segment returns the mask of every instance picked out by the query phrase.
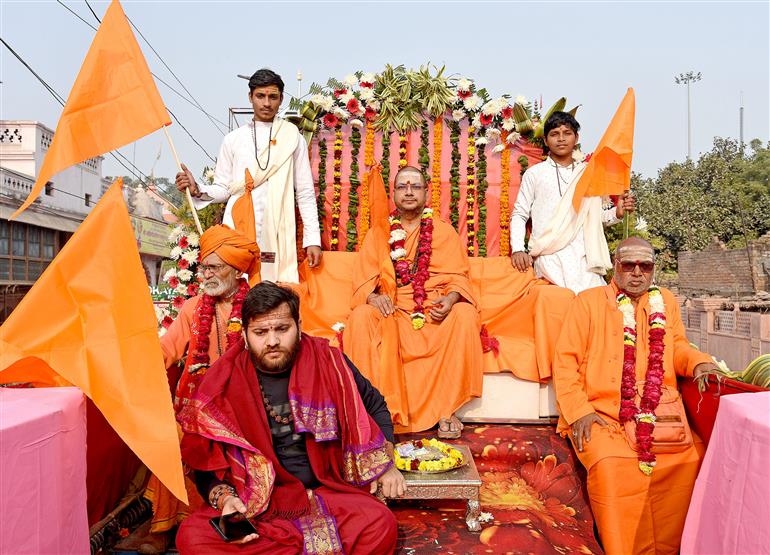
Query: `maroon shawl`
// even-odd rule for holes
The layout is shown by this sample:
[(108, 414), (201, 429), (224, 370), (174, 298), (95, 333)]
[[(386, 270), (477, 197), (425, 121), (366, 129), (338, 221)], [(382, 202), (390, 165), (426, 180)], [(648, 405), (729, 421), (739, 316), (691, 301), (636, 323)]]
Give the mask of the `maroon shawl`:
[[(183, 461), (195, 470), (214, 471), (218, 477), (234, 485), (247, 508), (247, 516), (278, 517), (292, 519), (310, 512), (310, 505), (302, 483), (283, 468), (276, 456), (255, 370), (242, 340), (215, 362), (205, 376), (190, 403), (177, 416), (185, 434), (181, 444)], [(327, 340), (303, 334), (289, 384), (289, 398), (296, 432), (308, 432), (308, 456), (315, 475), (322, 484), (341, 491), (361, 491), (354, 487), (367, 484), (387, 470), (392, 463), (382, 433), (365, 410), (352, 373), (339, 350), (330, 346)]]

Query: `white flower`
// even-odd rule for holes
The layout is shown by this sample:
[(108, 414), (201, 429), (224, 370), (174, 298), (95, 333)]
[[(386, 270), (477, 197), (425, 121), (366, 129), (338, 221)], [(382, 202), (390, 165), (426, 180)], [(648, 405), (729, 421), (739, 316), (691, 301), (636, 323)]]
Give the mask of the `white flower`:
[(355, 94), (353, 92), (349, 91), (339, 97), (339, 101), (344, 105), (348, 105), (347, 104), (350, 100), (355, 98)]
[(515, 132), (510, 133), (507, 138), (506, 140), (509, 144), (513, 144), (522, 137), (521, 136), (518, 132), (513, 131)]
[(478, 129), (482, 127), (479, 114), (476, 114), (474, 118), (473, 117), (472, 125)]
[(341, 333), (346, 327), (344, 323), (342, 322), (337, 322), (331, 326), (332, 330), (336, 333)]
[(334, 99), (329, 95), (319, 94), (315, 94), (310, 97), (310, 102), (311, 102), (325, 111), (328, 112), (332, 110), (334, 103)]
[(170, 252), (170, 258), (174, 260), (175, 260), (179, 259), (182, 254), (182, 250), (178, 245), (174, 247), (173, 247)]
[(499, 144), (494, 147), (492, 151), (494, 153), (500, 153), (504, 151), (505, 149), (505, 145), (503, 144)]
[(503, 122), (502, 127), (504, 130), (509, 132), (514, 130), (515, 128), (515, 121), (511, 118), (505, 118)]
[(475, 145), (478, 146), (483, 146), (487, 144), (488, 143), (488, 139), (485, 137), (480, 137), (475, 139)]
[(165, 312), (163, 308), (157, 305), (153, 305), (155, 313), (156, 319), (159, 322), (164, 318), (165, 314)]
[(457, 110), (453, 110), (452, 113), (452, 118), (454, 121), (458, 121), (458, 122), (465, 118), (466, 114), (464, 110), (459, 109)]
[(363, 82), (375, 84), (374, 83), (376, 79), (376, 75), (374, 73), (370, 72), (366, 72), (361, 75), (360, 82)]
[(407, 235), (406, 231), (402, 229), (396, 229), (390, 232), (390, 236), (389, 243), (392, 244), (397, 241), (406, 239)]
[(193, 264), (198, 261), (199, 251), (198, 249), (190, 249), (181, 254), (182, 258), (186, 260), (188, 263)]
[(203, 179), (209, 183), (210, 184), (214, 183), (215, 172), (213, 168), (206, 168), (206, 169), (203, 174)]
[(176, 288), (175, 290), (177, 294), (183, 296), (187, 297), (187, 285), (180, 283)]
[(339, 119), (343, 120), (347, 120), (348, 116), (349, 118), (349, 113), (345, 110), (341, 108), (337, 107), (333, 110), (334, 115), (338, 117)]
[(575, 162), (579, 163), (585, 160), (585, 155), (577, 148), (575, 148), (572, 153), (572, 157)]
[(373, 99), (374, 99), (375, 95), (374, 90), (370, 88), (362, 88), (360, 91), (359, 95), (361, 100), (365, 102), (367, 102)]
[(648, 228), (648, 224), (644, 218), (640, 216), (638, 216), (636, 225), (635, 226), (635, 230), (640, 231), (646, 231)]
[(167, 332), (167, 328), (161, 326), (158, 331), (158, 336), (160, 337), (164, 336)]
[(469, 111), (473, 111), (479, 108), (481, 104), (482, 100), (480, 96), (474, 94), (463, 100), (464, 108)]
[(188, 240), (189, 244), (193, 247), (197, 247), (199, 244), (199, 238), (198, 234), (193, 232), (188, 235)]
[(457, 89), (464, 92), (470, 90), (472, 84), (471, 80), (464, 78), (462, 78), (458, 80), (457, 85)]
[(492, 116), (496, 115), (499, 111), (497, 104), (493, 101), (486, 103), (482, 108), (482, 113), (487, 116), (492, 115)]
[(406, 250), (403, 248), (398, 248), (400, 249), (396, 249), (391, 252), (391, 259), (395, 261), (399, 259), (399, 258), (406, 257)]
[(492, 522), (494, 519), (492, 513), (488, 512), (481, 512), (478, 518), (479, 522), (486, 523)]
[(521, 105), (522, 107), (526, 107), (529, 103), (529, 101), (525, 96), (521, 95), (517, 95), (515, 98), (515, 103)]
[(176, 268), (171, 268), (164, 274), (163, 279), (164, 282), (168, 282), (170, 278), (178, 276), (177, 275), (177, 273)]
[(363, 123), (361, 120), (356, 118), (349, 121), (350, 125), (351, 125), (355, 127), (363, 127), (364, 124)]
[(380, 101), (375, 99), (376, 100), (371, 100), (368, 104), (368, 105), (372, 110), (379, 111), (381, 107), (381, 105)]
[(181, 226), (178, 226), (173, 229), (169, 235), (169, 242), (173, 243), (175, 244), (183, 233), (183, 228), (182, 230)]
[(359, 81), (356, 75), (352, 74), (348, 74), (343, 80), (343, 83), (349, 87), (352, 87), (358, 85)]
[(485, 134), (485, 135), (488, 140), (493, 141), (500, 137), (501, 133), (498, 129), (492, 128), (488, 128)]
[[(192, 272), (188, 269), (178, 270), (177, 276), (181, 282), (187, 282), (191, 280), (193, 276)], [(186, 289), (185, 287), (185, 291), (186, 293)]]

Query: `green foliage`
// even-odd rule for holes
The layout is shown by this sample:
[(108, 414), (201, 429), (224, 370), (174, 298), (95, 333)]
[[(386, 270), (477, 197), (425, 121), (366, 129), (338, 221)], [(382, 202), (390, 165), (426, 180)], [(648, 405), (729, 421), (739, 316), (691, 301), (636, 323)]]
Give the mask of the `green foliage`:
[(487, 172), (486, 170), (487, 166), (485, 145), (477, 145), (476, 173), (477, 195), (477, 203), (479, 210), (477, 232), (478, 256), (482, 257), (486, 256), (487, 251), (486, 238), (487, 214), (486, 203), (486, 195), (488, 184), (486, 178)]
[[(632, 188), (637, 198), (638, 214), (647, 221), (650, 237), (661, 254), (660, 262), (663, 270), (676, 270), (676, 257), (681, 250), (703, 250), (715, 237), (731, 247), (744, 247), (747, 242), (770, 231), (770, 144), (764, 146), (758, 141), (753, 141), (748, 152), (732, 139), (715, 138), (712, 150), (702, 155), (697, 161), (674, 162), (661, 169), (656, 179), (643, 179), (637, 175), (632, 176)], [(610, 233), (618, 234), (617, 228)]]
[(358, 158), (360, 150), (361, 140), (361, 133), (358, 127), (353, 126), (351, 129), (351, 135), (350, 140), (352, 149), (351, 150), (350, 183), (348, 209), (349, 219), (347, 223), (347, 251), (352, 252), (356, 250), (357, 242), (357, 219), (359, 208), (359, 201), (358, 188), (360, 184)]
[(460, 208), (459, 204), (460, 198), (460, 164), (461, 156), (459, 148), (459, 141), (461, 132), (460, 123), (453, 120), (446, 121), (450, 131), (451, 157), (452, 163), (450, 171), (450, 217), (451, 223), (455, 230), (459, 230), (459, 218)]

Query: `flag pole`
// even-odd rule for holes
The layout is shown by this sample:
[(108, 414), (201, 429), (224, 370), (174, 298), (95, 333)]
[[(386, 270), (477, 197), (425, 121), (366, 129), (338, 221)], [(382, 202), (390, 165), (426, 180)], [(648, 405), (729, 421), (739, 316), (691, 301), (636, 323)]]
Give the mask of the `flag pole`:
[[(203, 233), (202, 227), (198, 217), (197, 211), (196, 211), (189, 188), (186, 188), (185, 191), (187, 200), (199, 235)], [(170, 146), (171, 150), (179, 171), (182, 171), (181, 163), (170, 135), (167, 129), (168, 125), (164, 125), (163, 129)]]

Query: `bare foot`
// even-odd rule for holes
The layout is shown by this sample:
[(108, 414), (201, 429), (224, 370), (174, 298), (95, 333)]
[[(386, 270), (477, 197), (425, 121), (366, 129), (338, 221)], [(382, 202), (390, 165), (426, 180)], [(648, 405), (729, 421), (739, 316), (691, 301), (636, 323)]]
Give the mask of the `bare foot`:
[(460, 437), (463, 426), (462, 422), (454, 415), (449, 418), (442, 418), (439, 422), (439, 427), (437, 435), (440, 439), (456, 439)]

